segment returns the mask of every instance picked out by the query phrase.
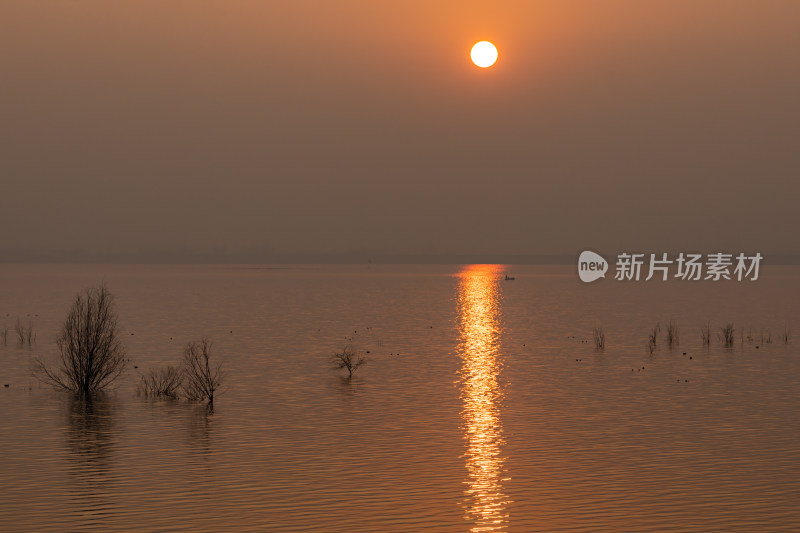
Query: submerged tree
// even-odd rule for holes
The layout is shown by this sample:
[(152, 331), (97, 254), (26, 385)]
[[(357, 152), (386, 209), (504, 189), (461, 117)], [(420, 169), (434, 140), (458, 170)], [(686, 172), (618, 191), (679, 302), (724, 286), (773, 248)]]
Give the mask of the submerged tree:
[(178, 393), (182, 386), (184, 370), (181, 366), (169, 366), (152, 369), (140, 376), (139, 392), (148, 397), (163, 397), (175, 399), (180, 395)]
[(60, 365), (54, 368), (48, 366), (40, 357), (34, 360), (34, 373), (40, 380), (57, 388), (73, 391), (85, 395), (104, 389), (114, 382), (125, 370), (125, 350), (118, 337), (118, 316), (115, 310), (114, 298), (105, 285), (94, 288), (87, 288), (81, 293), (77, 294), (56, 340), (60, 356)]
[[(27, 326), (23, 324), (20, 318), (18, 317), (14, 328), (17, 338), (19, 346), (27, 344), (30, 348), (35, 340), (35, 334), (33, 328), (33, 322), (29, 318)], [(6, 334), (8, 333), (4, 333), (4, 339)]]
[(183, 381), (182, 388), (185, 397), (190, 400), (206, 400), (212, 408), (215, 394), (219, 390), (224, 376), (221, 362), (211, 363), (211, 352), (212, 342), (204, 336), (201, 342), (189, 342), (184, 350), (183, 369)]
[(348, 377), (352, 377), (353, 373), (360, 367), (367, 363), (366, 357), (360, 356), (350, 346), (346, 346), (341, 352), (336, 353), (331, 356), (331, 361), (333, 364), (334, 369), (348, 369)]

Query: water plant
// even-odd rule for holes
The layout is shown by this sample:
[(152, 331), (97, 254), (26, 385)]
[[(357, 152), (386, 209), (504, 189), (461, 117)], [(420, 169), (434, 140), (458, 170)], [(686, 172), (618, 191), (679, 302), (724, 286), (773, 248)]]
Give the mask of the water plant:
[[(18, 316), (15, 325), (14, 330), (17, 337), (18, 343), (21, 347), (27, 344), (30, 348), (35, 340), (35, 334), (33, 328), (32, 320), (28, 320), (28, 325), (24, 324)], [(7, 328), (3, 336), (5, 344), (5, 338), (7, 334)]]
[(650, 331), (648, 338), (648, 348), (651, 355), (655, 350), (657, 343), (658, 334), (660, 331), (660, 324), (657, 323), (655, 327)]
[(139, 393), (149, 397), (163, 397), (175, 399), (178, 398), (183, 383), (184, 369), (180, 366), (175, 366), (172, 365), (164, 367), (151, 369), (140, 377)]
[(789, 324), (785, 324), (783, 333), (780, 336), (781, 341), (785, 344), (790, 344), (791, 342), (791, 328), (787, 325)]
[(707, 321), (701, 328), (702, 341), (703, 345), (710, 345), (711, 339), (711, 334), (710, 321)]
[(679, 337), (678, 328), (676, 324), (672, 321), (670, 321), (667, 327), (667, 342), (670, 347), (679, 344)]
[(721, 334), (720, 339), (726, 347), (732, 347), (735, 341), (734, 336), (735, 332), (734, 323), (728, 323), (723, 327), (719, 329)]
[(593, 337), (596, 349), (604, 349), (605, 345), (605, 333), (602, 327), (598, 326), (593, 329)]

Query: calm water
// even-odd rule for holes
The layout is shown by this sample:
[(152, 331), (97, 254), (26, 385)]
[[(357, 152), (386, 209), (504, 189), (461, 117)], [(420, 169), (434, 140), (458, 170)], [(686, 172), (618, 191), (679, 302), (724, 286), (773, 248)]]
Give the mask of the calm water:
[[(12, 328), (0, 359), (0, 425), (0, 531), (521, 531), (799, 531), (800, 525), (800, 339), (788, 346), (778, 336), (800, 318), (800, 267), (764, 267), (758, 282), (658, 282), (581, 284), (571, 267), (513, 266), (302, 266), (297, 267), (4, 265), (0, 267), (0, 323)], [(55, 356), (54, 336), (75, 292), (104, 280), (114, 293), (131, 364), (115, 390), (88, 403), (39, 385), (27, 372), (30, 355)], [(227, 370), (227, 385), (213, 413), (183, 401), (151, 401), (136, 395), (137, 374), (151, 366), (178, 362), (185, 342), (209, 335)], [(349, 342), (369, 353), (370, 362), (350, 381), (329, 367), (328, 356)], [(727, 321), (737, 324), (736, 346), (727, 350), (716, 340), (704, 348), (699, 328), (708, 319), (714, 332)], [(649, 329), (672, 320), (679, 326), (680, 345), (671, 349), (661, 341), (652, 355), (646, 346)], [(37, 340), (31, 348), (18, 346), (12, 331), (17, 316), (33, 320)], [(606, 329), (607, 348), (598, 352), (590, 341), (596, 324)], [(770, 329), (773, 343), (760, 339)], [(507, 271), (515, 281), (500, 280)]]

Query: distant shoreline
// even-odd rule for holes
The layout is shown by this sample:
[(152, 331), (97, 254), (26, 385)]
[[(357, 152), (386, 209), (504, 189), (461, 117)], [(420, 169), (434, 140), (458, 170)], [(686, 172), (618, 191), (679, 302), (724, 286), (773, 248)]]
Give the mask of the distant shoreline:
[[(371, 254), (358, 252), (344, 253), (253, 254), (178, 253), (99, 253), (78, 252), (56, 253), (16, 252), (0, 253), (0, 264), (260, 264), (264, 265), (333, 264), (339, 265), (358, 264), (400, 264), (404, 265), (423, 264), (490, 264), (575, 265), (579, 251), (574, 254), (549, 254), (537, 255), (478, 253), (466, 254)], [(800, 255), (790, 254), (772, 254), (761, 252), (767, 265), (800, 265)]]

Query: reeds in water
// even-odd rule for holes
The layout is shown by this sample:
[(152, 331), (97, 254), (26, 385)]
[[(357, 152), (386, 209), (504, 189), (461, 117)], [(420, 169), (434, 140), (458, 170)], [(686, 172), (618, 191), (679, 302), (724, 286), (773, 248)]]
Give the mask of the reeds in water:
[(670, 347), (675, 346), (679, 344), (679, 337), (678, 328), (676, 324), (671, 320), (667, 327), (667, 342)]
[(657, 340), (660, 329), (660, 324), (657, 324), (651, 331), (648, 337), (648, 348), (651, 355), (655, 350), (657, 344)]
[(710, 345), (711, 340), (711, 336), (710, 321), (708, 321), (701, 327), (702, 341), (703, 345)]
[(605, 333), (602, 327), (595, 327), (593, 330), (593, 337), (596, 348), (602, 350), (605, 346)]
[(780, 336), (780, 340), (785, 344), (790, 344), (791, 342), (791, 328), (787, 325), (789, 324), (785, 324), (783, 333)]
[(724, 327), (720, 328), (720, 339), (723, 344), (727, 347), (732, 347), (734, 343), (735, 339), (735, 329), (733, 323), (727, 323)]

